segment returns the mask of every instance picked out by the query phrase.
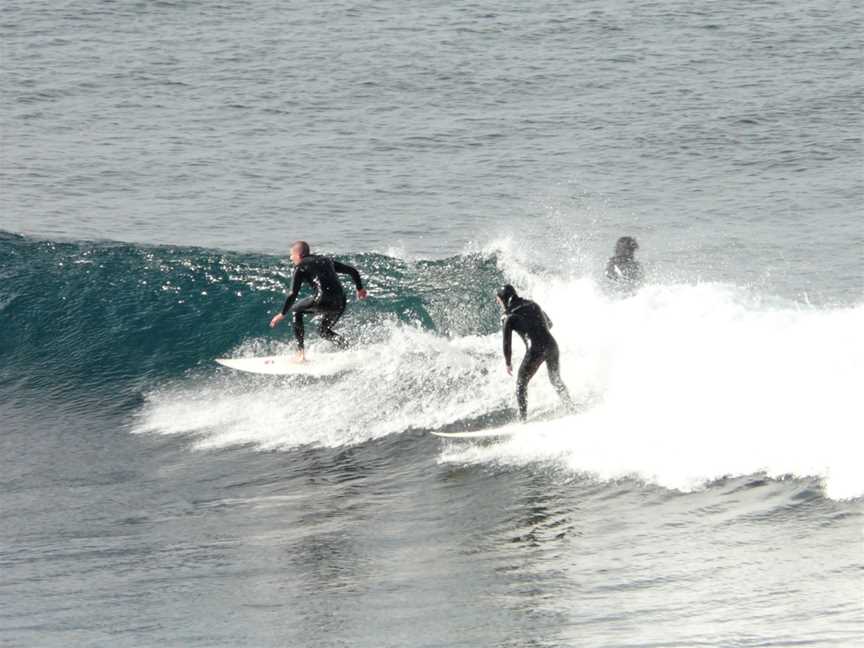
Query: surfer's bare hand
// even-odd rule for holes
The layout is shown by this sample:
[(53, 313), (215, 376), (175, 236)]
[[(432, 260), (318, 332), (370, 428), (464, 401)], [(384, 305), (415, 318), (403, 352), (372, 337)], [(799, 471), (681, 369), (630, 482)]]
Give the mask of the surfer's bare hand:
[(506, 368), (507, 374), (510, 376), (512, 376), (512, 367), (511, 365), (507, 365)]
[(274, 328), (286, 317), (280, 313), (276, 315), (272, 318), (270, 322), (270, 328)]
[(357, 295), (358, 299), (363, 300), (364, 300), (368, 297), (368, 293), (365, 289), (361, 289), (357, 291)]

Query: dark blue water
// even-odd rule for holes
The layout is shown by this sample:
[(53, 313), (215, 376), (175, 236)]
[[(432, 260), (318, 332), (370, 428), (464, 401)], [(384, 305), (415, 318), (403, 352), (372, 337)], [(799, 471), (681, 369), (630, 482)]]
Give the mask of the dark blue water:
[[(850, 646), (862, 643), (862, 445), (857, 423), (864, 362), (861, 100), (861, 8), (852, 3), (613, 4), (387, 3), (11, 3), (0, 8), (0, 643), (12, 646)], [(300, 236), (360, 269), (372, 297), (350, 305), (339, 329), (353, 345), (329, 375), (272, 377), (237, 374), (213, 359), (293, 352), (289, 329), (268, 329), (291, 274), (285, 248)], [(503, 369), (494, 289), (506, 280), (539, 301), (554, 320), (564, 377), (580, 409), (564, 413), (542, 371), (530, 388), (531, 419), (520, 434), (492, 444), (441, 441), (430, 431), (513, 430), (513, 386)], [(618, 235), (637, 236), (647, 285), (624, 300), (609, 294), (601, 272)], [(312, 359), (333, 353), (309, 326)]]

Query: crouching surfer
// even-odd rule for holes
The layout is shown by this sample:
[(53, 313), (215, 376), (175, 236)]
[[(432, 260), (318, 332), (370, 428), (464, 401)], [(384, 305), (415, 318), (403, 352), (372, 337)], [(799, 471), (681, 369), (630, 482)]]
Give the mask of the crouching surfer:
[(528, 384), (543, 362), (546, 362), (549, 378), (565, 406), (572, 410), (574, 404), (560, 375), (559, 349), (556, 341), (550, 331), (552, 324), (545, 312), (535, 302), (519, 297), (513, 287), (509, 284), (502, 287), (497, 291), (496, 300), (503, 311), (502, 319), (503, 327), (503, 352), (508, 374), (512, 375), (511, 353), (512, 349), (512, 335), (514, 331), (522, 338), (526, 345), (526, 353), (518, 370), (516, 394), (520, 420), (525, 421), (527, 416), (527, 390)]
[[(283, 309), (270, 320), (271, 328), (276, 326), (290, 313), (292, 314), (294, 335), (298, 345), (298, 352), (294, 360), (302, 363), (305, 359), (305, 336), (303, 315), (321, 315), (320, 332), (321, 337), (343, 348), (347, 345), (346, 339), (334, 331), (334, 327), (344, 312), (346, 305), (346, 295), (337, 275), (346, 274), (350, 276), (355, 286), (358, 299), (363, 300), (367, 298), (367, 292), (363, 287), (360, 275), (356, 268), (322, 255), (312, 255), (307, 241), (298, 241), (292, 244), (290, 258), (295, 267), (289, 291)], [(313, 288), (313, 294), (297, 301), (298, 294), (304, 281)]]

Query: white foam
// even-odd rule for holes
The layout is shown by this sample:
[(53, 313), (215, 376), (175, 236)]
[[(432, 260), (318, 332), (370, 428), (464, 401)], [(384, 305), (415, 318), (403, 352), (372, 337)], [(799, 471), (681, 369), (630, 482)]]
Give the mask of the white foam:
[[(492, 337), (468, 337), (451, 340), (418, 329), (390, 324), (385, 327), (386, 340), (351, 353), (352, 362), (345, 373), (323, 382), (306, 378), (283, 379), (251, 377), (230, 373), (181, 381), (149, 395), (139, 420), (138, 431), (169, 433), (201, 433), (199, 446), (210, 447), (252, 443), (264, 448), (287, 448), (301, 445), (334, 446), (352, 444), (413, 428), (434, 428), (466, 418), (481, 415), (491, 407), (503, 407), (510, 394), (500, 361), (494, 356), (498, 346)], [(319, 344), (310, 345), (309, 357), (325, 352)]]
[(571, 389), (583, 394), (599, 394), (600, 402), (587, 413), (558, 420), (528, 424), (537, 435), (520, 435), (493, 447), (452, 446), (443, 455), (445, 461), (491, 461), (514, 464), (552, 460), (575, 471), (591, 473), (603, 479), (637, 476), (671, 488), (689, 489), (721, 476), (765, 472), (769, 475), (822, 476), (829, 497), (846, 498), (864, 495), (862, 426), (858, 409), (864, 377), (864, 307), (831, 310), (803, 309), (793, 304), (765, 306), (745, 290), (717, 284), (649, 286), (631, 298), (615, 302), (601, 295), (590, 280), (538, 280), (505, 254), (504, 271), (521, 279), (521, 285), (562, 325), (553, 329), (562, 347), (562, 372)]

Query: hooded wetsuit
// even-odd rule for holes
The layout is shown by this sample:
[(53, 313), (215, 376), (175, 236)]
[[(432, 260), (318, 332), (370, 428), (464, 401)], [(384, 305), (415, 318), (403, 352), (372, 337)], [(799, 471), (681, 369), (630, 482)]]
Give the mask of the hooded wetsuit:
[[(292, 311), (294, 334), (300, 350), (304, 349), (304, 330), (303, 315), (307, 313), (323, 315), (320, 327), (320, 336), (340, 346), (345, 346), (345, 340), (332, 329), (343, 313), (346, 306), (346, 296), (337, 274), (350, 275), (358, 292), (363, 287), (359, 272), (353, 267), (320, 255), (306, 255), (295, 268), (289, 292), (282, 310), (282, 316)], [(301, 287), (304, 282), (313, 287), (314, 293), (306, 298), (296, 301)]]
[(559, 349), (556, 341), (549, 330), (552, 325), (551, 321), (539, 305), (532, 301), (518, 297), (510, 287), (511, 294), (498, 293), (505, 305), (505, 313), (502, 319), (503, 325), (503, 350), (507, 367), (511, 366), (512, 343), (512, 335), (514, 331), (522, 338), (526, 345), (526, 353), (519, 368), (517, 376), (517, 400), (520, 418), (524, 421), (527, 416), (527, 390), (528, 384), (542, 363), (546, 362), (550, 381), (566, 406), (572, 407), (572, 401), (560, 375)]

